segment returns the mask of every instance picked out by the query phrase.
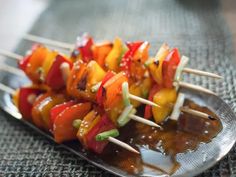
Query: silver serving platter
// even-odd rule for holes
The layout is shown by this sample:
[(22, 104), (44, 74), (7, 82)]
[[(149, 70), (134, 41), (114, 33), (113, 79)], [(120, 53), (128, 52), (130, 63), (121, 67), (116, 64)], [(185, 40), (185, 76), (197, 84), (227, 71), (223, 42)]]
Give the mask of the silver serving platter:
[[(183, 90), (186, 95), (186, 97), (190, 99), (203, 106), (206, 106), (214, 112), (220, 117), (223, 127), (222, 131), (209, 143), (205, 144), (200, 144), (196, 151), (192, 152), (181, 153), (176, 156), (176, 160), (181, 164), (181, 167), (173, 174), (170, 176), (177, 177), (188, 177), (197, 175), (201, 173), (207, 169), (211, 167), (224, 157), (230, 150), (233, 146), (236, 140), (236, 117), (230, 106), (225, 103), (221, 98), (191, 91)], [(96, 166), (112, 173), (119, 176), (135, 176), (129, 174), (125, 171), (109, 164), (103, 161), (98, 157), (94, 154), (83, 149), (79, 142), (72, 142), (66, 143), (59, 145), (70, 151), (76, 155), (86, 160), (92, 164)], [(1, 108), (10, 115), (9, 118), (14, 118), (29, 126), (34, 130), (40, 133), (53, 141), (53, 137), (49, 134), (42, 131), (33, 125), (21, 119), (21, 115), (18, 113), (17, 109), (13, 104), (11, 100), (11, 96), (7, 93), (1, 92), (0, 96), (0, 100)], [(26, 78), (24, 79), (20, 77), (3, 73), (5, 74), (1, 74), (2, 78), (1, 82), (13, 88), (17, 88), (28, 82)], [(157, 171), (144, 168), (143, 172), (136, 176), (159, 176), (161, 177), (168, 176), (170, 175), (162, 174), (158, 171)], [(146, 151), (145, 153), (150, 153)]]

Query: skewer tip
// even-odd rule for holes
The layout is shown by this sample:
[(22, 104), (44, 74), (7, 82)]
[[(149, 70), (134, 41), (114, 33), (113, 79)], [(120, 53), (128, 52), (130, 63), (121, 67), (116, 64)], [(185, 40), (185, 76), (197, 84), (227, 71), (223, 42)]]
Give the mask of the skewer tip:
[(131, 152), (138, 154), (139, 154), (141, 153), (129, 145), (115, 138), (111, 137), (110, 138), (109, 136), (108, 141), (120, 146), (125, 149)]
[(133, 114), (129, 115), (129, 117), (133, 120), (147, 125), (158, 128), (162, 129), (162, 127), (154, 122), (146, 119), (142, 117), (136, 116), (138, 115), (131, 115)]

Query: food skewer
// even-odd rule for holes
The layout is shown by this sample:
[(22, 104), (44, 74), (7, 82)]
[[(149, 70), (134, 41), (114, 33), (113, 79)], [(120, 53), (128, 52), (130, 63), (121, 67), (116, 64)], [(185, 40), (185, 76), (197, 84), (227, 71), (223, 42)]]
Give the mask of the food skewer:
[[(215, 93), (210, 90), (200, 86), (191, 84), (181, 81), (180, 82), (176, 82), (172, 83), (176, 86), (179, 85), (179, 86), (184, 88), (191, 89), (202, 92), (209, 94), (216, 95)], [(23, 57), (23, 56), (16, 54), (12, 52), (1, 50), (0, 51), (0, 55), (3, 55), (17, 60), (21, 60)], [(141, 102), (141, 103), (148, 104), (152, 106), (158, 106), (158, 105), (152, 102), (137, 96), (130, 94), (130, 98)]]
[[(177, 79), (177, 81), (176, 79), (174, 83), (173, 81), (173, 85), (175, 85), (177, 89), (178, 86), (189, 86), (187, 87), (192, 89), (196, 88), (198, 90), (205, 92), (209, 94), (210, 92), (210, 94), (214, 94), (214, 93), (207, 89), (205, 89), (201, 87), (197, 86), (197, 88), (190, 84), (186, 84), (183, 82), (179, 81), (179, 79)], [(180, 73), (180, 71), (178, 72), (176, 71), (177, 78), (180, 77), (180, 76), (181, 72), (184, 72), (183, 71), (184, 67), (183, 67), (184, 65), (181, 66), (182, 71), (181, 71)], [(146, 45), (148, 43), (142, 43)], [(139, 47), (143, 47), (143, 45), (142, 45)], [(130, 94), (128, 94), (128, 95), (130, 98)], [(134, 99), (135, 97), (138, 98), (135, 96), (133, 96)], [(136, 45), (135, 43), (131, 44), (134, 45), (134, 44)], [(179, 67), (176, 69), (179, 70), (181, 69), (177, 69), (179, 68)], [(182, 58), (181, 63), (182, 61), (182, 60), (184, 61)], [(129, 44), (130, 46), (132, 45), (130, 44)], [(131, 96), (132, 98), (132, 94)]]
[[(204, 91), (211, 94), (215, 94), (214, 93), (208, 90), (198, 86), (197, 89), (198, 90)], [(151, 125), (153, 125), (153, 122), (147, 122), (144, 118), (143, 122), (146, 122), (146, 124)], [(188, 87), (190, 85), (192, 89), (195, 88), (193, 84), (193, 86), (189, 84), (188, 83)], [(185, 86), (183, 82), (180, 83), (181, 86)], [(139, 120), (140, 122), (140, 116), (138, 120), (136, 116), (136, 121)], [(131, 116), (132, 120), (133, 119), (135, 118)], [(152, 106), (155, 104), (151, 104)], [(134, 96), (133, 97), (137, 97), (136, 98), (138, 97)], [(157, 123), (156, 126), (157, 128)], [(175, 82), (174, 84), (176, 84)], [(131, 96), (132, 98), (132, 94)], [(146, 103), (148, 103), (147, 101)], [(153, 103), (152, 101), (151, 103)]]
[[(160, 126), (152, 121), (148, 120), (138, 116), (133, 115), (129, 115), (129, 118), (135, 121), (138, 121), (139, 122), (147, 125), (156, 127), (160, 127)], [(152, 102), (136, 96), (129, 93), (129, 97), (132, 99), (137, 100), (145, 104), (148, 104), (152, 106), (158, 106), (158, 105)], [(8, 66), (7, 67), (12, 69), (10, 70), (6, 70), (9, 72), (19, 75), (19, 73), (23, 74), (20, 71), (20, 70), (14, 68), (14, 70), (12, 67)], [(14, 56), (14, 52), (12, 55), (10, 52), (5, 52), (2, 54), (7, 54), (7, 56), (12, 57)]]
[[(187, 83), (181, 81), (181, 73), (182, 73), (185, 66), (188, 62), (188, 58), (184, 56), (180, 59), (177, 49), (173, 49), (173, 50), (169, 52), (169, 49), (167, 45), (163, 45), (159, 50), (155, 58), (150, 60), (154, 63), (149, 63), (150, 67), (150, 72), (155, 72), (157, 73), (159, 68), (156, 68), (157, 71), (153, 71), (153, 65), (154, 65), (155, 68), (155, 60), (157, 59), (162, 62), (162, 66), (168, 62), (170, 63), (172, 67), (170, 70), (172, 75), (169, 76), (169, 78), (165, 78), (169, 81), (160, 86), (161, 79), (159, 78), (155, 78), (156, 83), (157, 85), (153, 87), (154, 91), (149, 92), (152, 96), (153, 94), (157, 94), (157, 98), (161, 99), (165, 97), (169, 99), (166, 103), (166, 101), (160, 101), (157, 99), (153, 100), (153, 96), (150, 97), (151, 100), (160, 105), (165, 104), (165, 106), (172, 108), (174, 104), (174, 108), (170, 117), (172, 119), (177, 120), (181, 111), (186, 112), (190, 114), (204, 118), (209, 118), (206, 114), (199, 111), (181, 107), (183, 105), (184, 101), (184, 94), (180, 93), (176, 97), (175, 95), (179, 88), (179, 87), (183, 87), (204, 92), (212, 95), (216, 95), (215, 93), (209, 90), (202, 87)], [(152, 111), (156, 122), (162, 121), (165, 119), (166, 115), (170, 110), (161, 108), (156, 108), (158, 109), (153, 108)], [(148, 104), (145, 109), (145, 118), (149, 118), (151, 114), (150, 108), (149, 108)], [(166, 94), (168, 89), (172, 89), (168, 92), (173, 96), (169, 96)], [(170, 68), (167, 68), (163, 66), (162, 70), (163, 68), (167, 70)], [(159, 114), (158, 115), (158, 111), (163, 112)], [(175, 88), (175, 90), (173, 90), (173, 85)], [(175, 73), (173, 72), (174, 70), (175, 68)], [(158, 67), (160, 66), (158, 63)], [(160, 94), (157, 93), (160, 92)]]
[[(179, 107), (180, 111), (184, 112), (201, 117), (207, 119), (213, 119), (208, 114), (195, 110), (185, 107)], [(148, 120), (136, 115), (132, 114), (130, 114), (129, 117), (131, 119), (138, 122), (146, 124), (151, 126), (160, 128), (160, 126), (152, 121)], [(12, 88), (8, 87), (5, 85), (1, 83), (0, 84), (0, 90), (2, 90), (10, 94), (13, 94), (15, 92)], [(20, 75), (22, 76), (22, 72), (21, 74), (17, 74), (19, 73), (15, 71), (21, 71), (13, 67), (6, 65), (6, 68), (10, 68), (10, 70), (4, 70), (10, 72), (13, 74)], [(1, 67), (0, 70), (2, 69)]]
[[(180, 111), (184, 112), (197, 116), (207, 119), (213, 119), (212, 117), (207, 114), (202, 112), (185, 107), (179, 107)], [(132, 114), (129, 115), (130, 119), (146, 124), (154, 127), (159, 127), (159, 128), (161, 127), (157, 124), (153, 122), (136, 115)], [(8, 87), (5, 85), (1, 83), (0, 84), (0, 90), (2, 90), (8, 93), (13, 94), (15, 92), (12, 88)], [(18, 76), (18, 72), (15, 72), (15, 70), (19, 70), (15, 68), (10, 66), (6, 65), (7, 67), (5, 68), (9, 68), (8, 71), (14, 74), (17, 74)], [(22, 76), (22, 74), (19, 75)], [(0, 70), (2, 69), (1, 67)], [(180, 94), (182, 94), (181, 92)]]
[[(113, 137), (109, 136), (107, 139), (108, 141), (117, 145), (129, 151), (134, 153), (139, 154), (139, 152), (135, 149), (126, 143), (123, 142)], [(10, 87), (5, 85), (1, 83), (0, 84), (0, 90), (1, 90), (10, 94), (13, 95), (15, 94), (15, 90)]]
[[(23, 39), (28, 40), (34, 42), (38, 42), (38, 43), (51, 45), (53, 46), (63, 48), (72, 51), (74, 47), (74, 44), (71, 44), (62, 42), (55, 40), (53, 40), (41, 37), (30, 34), (27, 34), (23, 36)], [(217, 74), (200, 70), (184, 67), (182, 71), (186, 73), (194, 74), (202, 76), (211, 77), (217, 79), (222, 79), (223, 77)]]
[[(174, 84), (176, 87), (180, 87), (178, 86), (185, 88), (199, 91), (204, 92), (208, 94), (216, 95), (215, 93), (211, 91), (200, 86), (196, 86), (192, 84), (191, 84), (181, 81), (180, 82), (178, 77), (177, 80)], [(222, 77), (216, 74), (210, 73), (204, 71), (196, 70), (190, 68), (186, 68), (185, 66), (187, 63), (183, 65), (181, 69), (181, 72), (189, 72), (193, 71), (195, 73), (199, 75), (201, 74), (205, 76), (209, 76), (217, 79), (222, 78)], [(82, 42), (87, 41), (87, 42), (86, 46), (90, 41), (90, 46), (92, 42), (92, 38), (88, 35), (83, 35), (80, 40), (82, 40)], [(159, 61), (154, 58), (147, 59), (149, 60), (145, 62), (146, 67), (152, 63), (153, 62), (155, 63)], [(165, 44), (161, 47), (160, 52), (165, 53), (165, 51), (169, 50), (169, 47)], [(37, 39), (37, 36), (30, 35), (26, 35), (26, 39), (28, 36), (31, 40), (33, 36), (34, 39)], [(45, 41), (44, 40), (44, 39), (39, 37), (41, 42)], [(158, 51), (156, 58), (158, 58)], [(146, 42), (142, 43), (145, 44), (145, 43)], [(142, 47), (142, 46), (143, 45), (139, 46)]]
[[(158, 105), (150, 101), (137, 96), (129, 93), (130, 100), (131, 99), (132, 99), (140, 102), (146, 104), (153, 106), (157, 106), (158, 108)], [(23, 56), (16, 54), (15, 53), (2, 50), (0, 50), (0, 55), (3, 55), (17, 60), (21, 60), (23, 57)], [(18, 69), (14, 69), (19, 71), (21, 70)], [(9, 68), (10, 68), (10, 66), (6, 66)], [(64, 68), (63, 66), (62, 68)], [(11, 68), (12, 70), (12, 67)]]

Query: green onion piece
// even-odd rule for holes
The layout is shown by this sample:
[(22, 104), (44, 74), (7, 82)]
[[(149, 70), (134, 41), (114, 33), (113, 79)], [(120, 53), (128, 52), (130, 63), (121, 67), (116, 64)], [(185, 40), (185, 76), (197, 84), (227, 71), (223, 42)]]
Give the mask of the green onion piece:
[(82, 120), (78, 119), (77, 119), (75, 120), (74, 120), (72, 124), (74, 128), (79, 129), (79, 128), (81, 124)]
[(98, 82), (98, 83), (92, 86), (91, 91), (93, 93), (97, 92), (101, 84), (101, 82)]
[(133, 108), (133, 105), (129, 105), (128, 107), (127, 105), (121, 114), (118, 118), (117, 121), (119, 126), (123, 126), (127, 123), (129, 122), (130, 118), (129, 119), (129, 114), (130, 114)]
[(119, 136), (119, 131), (117, 129), (114, 129), (100, 133), (96, 135), (96, 141), (102, 141), (106, 140), (110, 137), (115, 137)]
[(126, 83), (125, 81), (122, 85), (122, 91), (123, 101), (125, 106), (129, 106), (130, 104), (129, 93), (129, 89), (127, 81)]

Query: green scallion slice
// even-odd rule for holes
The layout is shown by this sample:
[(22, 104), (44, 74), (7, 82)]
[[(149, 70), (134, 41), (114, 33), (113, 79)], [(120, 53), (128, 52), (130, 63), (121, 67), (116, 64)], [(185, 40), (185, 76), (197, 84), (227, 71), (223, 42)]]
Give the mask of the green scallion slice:
[(123, 101), (125, 106), (129, 106), (130, 104), (129, 93), (129, 89), (127, 81), (126, 83), (125, 81), (122, 85), (122, 91)]
[(102, 141), (106, 140), (110, 137), (115, 137), (119, 136), (119, 131), (117, 129), (114, 129), (100, 133), (96, 135), (96, 141)]
[(122, 127), (123, 126), (127, 123), (128, 123), (130, 119), (129, 116), (129, 115), (133, 109), (133, 105), (129, 105), (128, 107), (127, 105), (121, 114), (118, 118), (117, 120), (118, 124), (118, 125)]

